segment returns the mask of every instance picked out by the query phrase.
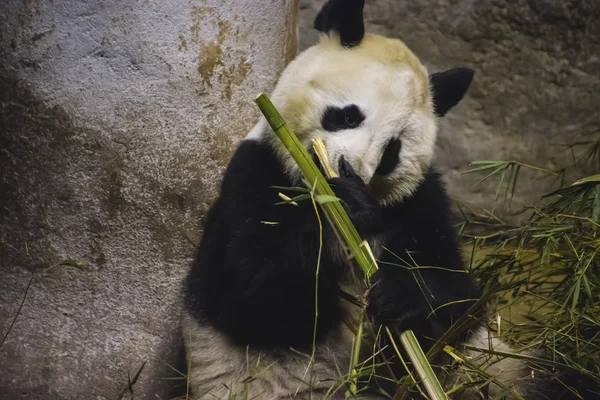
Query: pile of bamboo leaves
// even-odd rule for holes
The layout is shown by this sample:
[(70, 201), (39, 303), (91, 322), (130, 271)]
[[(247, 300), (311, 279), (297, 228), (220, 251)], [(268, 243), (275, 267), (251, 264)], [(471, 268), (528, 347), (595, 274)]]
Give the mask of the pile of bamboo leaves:
[[(518, 225), (509, 225), (491, 213), (481, 213), (463, 208), (465, 219), (462, 228), (473, 272), (484, 285), (484, 296), (494, 300), (488, 320), (493, 328), (517, 349), (524, 348), (536, 349), (543, 360), (531, 359), (532, 370), (556, 376), (561, 371), (576, 371), (600, 383), (600, 174), (592, 174), (571, 184), (562, 182), (559, 189), (540, 195), (540, 199), (528, 211), (530, 216), (527, 221)], [(513, 162), (484, 161), (475, 163), (472, 173), (484, 173), (484, 179), (497, 179), (499, 191), (510, 200), (519, 189), (517, 181), (519, 170), (530, 166)], [(599, 173), (600, 132), (595, 131), (577, 165)], [(537, 168), (538, 173), (560, 176), (563, 180), (565, 170), (547, 171)]]

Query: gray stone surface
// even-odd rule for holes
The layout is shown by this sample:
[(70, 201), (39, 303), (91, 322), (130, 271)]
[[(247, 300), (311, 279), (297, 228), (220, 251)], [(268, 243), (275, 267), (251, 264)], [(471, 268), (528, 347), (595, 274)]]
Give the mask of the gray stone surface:
[[(286, 61), (296, 54), (297, 1), (257, 0), (169, 2), (165, 1), (5, 1), (0, 5), (0, 249), (0, 341), (4, 338), (23, 299), (22, 310), (0, 350), (0, 399), (115, 399), (146, 360), (146, 365), (134, 387), (135, 398), (166, 398), (162, 378), (172, 374), (167, 367), (174, 354), (178, 317), (178, 289), (200, 234), (200, 219), (213, 198), (220, 176), (235, 144), (253, 126), (259, 113), (251, 100), (260, 92), (271, 89)], [(79, 260), (80, 268), (59, 264), (68, 259)], [(24, 297), (32, 272), (37, 275)]]
[[(0, 350), (0, 399), (115, 399), (144, 361), (148, 362), (134, 387), (135, 398), (166, 398), (160, 378), (171, 374), (166, 367), (173, 355), (177, 324), (177, 291), (200, 232), (200, 219), (213, 198), (219, 177), (234, 145), (253, 124), (258, 114), (251, 101), (255, 94), (272, 87), (286, 60), (295, 55), (295, 0), (209, 0), (189, 2), (56, 1), (8, 0), (0, 4), (0, 289), (0, 341), (4, 337), (23, 299), (23, 309)], [(368, 30), (403, 39), (433, 71), (467, 64), (478, 71), (470, 95), (442, 123), (437, 161), (447, 175), (453, 195), (491, 208), (496, 186), (491, 183), (472, 187), (481, 176), (459, 176), (469, 161), (480, 159), (512, 159), (554, 169), (569, 162), (569, 153), (555, 144), (579, 139), (577, 134), (600, 128), (600, 3), (594, 0), (567, 1), (371, 0), (366, 8)], [(513, 211), (529, 203), (551, 182), (534, 174), (524, 175)], [(301, 48), (315, 41), (316, 33), (309, 28), (322, 1), (301, 0)], [(81, 269), (59, 264), (69, 258), (83, 262)], [(32, 273), (37, 275), (24, 298)], [(571, 177), (592, 171), (573, 170)]]
[[(472, 160), (513, 160), (549, 169), (556, 169), (572, 163), (571, 153), (557, 144), (585, 140), (583, 134), (600, 128), (600, 2), (596, 0), (557, 1), (553, 0), (456, 0), (373, 0), (367, 2), (365, 9), (368, 31), (402, 39), (432, 71), (467, 65), (476, 70), (474, 82), (466, 99), (442, 120), (438, 142), (437, 163), (446, 174), (452, 194), (459, 199), (481, 205), (489, 209), (493, 208), (498, 179), (474, 186), (484, 175), (460, 175)], [(510, 216), (528, 205), (552, 185), (554, 179), (524, 170), (511, 209), (504, 214), (502, 200), (496, 204), (496, 210), (508, 220), (516, 219)], [(317, 40), (317, 33), (311, 29), (313, 19), (323, 0), (301, 0), (301, 50)], [(575, 168), (567, 175), (567, 183), (598, 170), (597, 164), (595, 168)]]

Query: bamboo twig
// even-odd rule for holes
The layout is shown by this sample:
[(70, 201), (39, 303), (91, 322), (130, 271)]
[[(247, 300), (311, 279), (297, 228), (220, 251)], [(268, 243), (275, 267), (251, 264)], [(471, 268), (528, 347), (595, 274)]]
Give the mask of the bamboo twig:
[[(356, 330), (357, 330), (355, 339), (353, 342), (353, 346), (349, 368), (350, 383), (350, 387), (349, 391), (352, 395), (356, 395), (358, 390), (358, 372), (356, 368), (360, 360), (360, 351), (362, 344), (362, 338), (364, 330), (364, 320), (366, 312), (365, 302), (364, 301), (360, 312)], [(329, 179), (338, 177), (338, 175), (332, 167), (328, 157), (325, 145), (322, 139), (317, 138), (313, 140), (313, 148), (323, 168), (325, 174)], [(370, 252), (371, 258), (375, 259), (372, 256), (372, 252)], [(367, 241), (365, 246), (369, 246)]]
[[(357, 331), (355, 339), (353, 343), (352, 355), (349, 366), (350, 384), (349, 392), (354, 395), (356, 395), (358, 388), (358, 372), (356, 368), (360, 360), (360, 350), (362, 346), (362, 339), (364, 328), (364, 320), (366, 312), (366, 301), (363, 301), (361, 308), (357, 325)], [(328, 156), (324, 142), (320, 137), (313, 140), (313, 148), (322, 166), (326, 176), (330, 179), (338, 177), (338, 175), (332, 167)], [(365, 241), (364, 244), (367, 249), (375, 266), (376, 264), (372, 252), (370, 250), (368, 242)], [(367, 282), (369, 277), (371, 276), (367, 276)]]
[[(254, 100), (274, 132), (282, 142), (298, 166), (309, 187), (314, 187), (316, 195), (323, 195), (336, 196), (309, 154), (271, 102), (266, 94), (262, 93)], [(365, 275), (367, 282), (377, 268), (377, 264), (367, 242), (363, 241), (342, 206), (340, 202), (326, 202), (320, 204), (339, 237), (348, 248)], [(429, 395), (432, 400), (444, 400), (448, 399), (434, 373), (413, 332), (409, 330), (402, 333), (400, 339), (420, 376)]]
[(313, 140), (313, 148), (316, 154), (319, 159), (327, 177), (328, 178), (333, 178), (338, 177), (337, 173), (335, 172), (330, 163), (325, 145), (321, 138), (317, 138)]

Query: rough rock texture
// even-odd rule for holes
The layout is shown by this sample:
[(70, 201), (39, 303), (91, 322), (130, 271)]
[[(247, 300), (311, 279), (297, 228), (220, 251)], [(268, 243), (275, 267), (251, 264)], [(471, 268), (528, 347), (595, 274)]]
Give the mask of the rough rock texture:
[[(235, 144), (255, 123), (258, 113), (252, 100), (259, 91), (271, 90), (286, 61), (296, 55), (297, 0), (145, 2), (57, 0), (53, 1), (7, 0), (0, 5), (0, 335), (0, 399), (115, 399), (146, 360), (146, 365), (134, 387), (135, 398), (166, 398), (163, 378), (174, 374), (166, 367), (175, 354), (179, 286), (200, 233), (200, 219), (214, 195), (220, 176)], [(21, 313), (4, 340), (22, 301)]]
[[(402, 39), (423, 61), (432, 72), (459, 66), (468, 66), (476, 70), (475, 80), (466, 99), (443, 119), (438, 144), (437, 163), (447, 175), (452, 195), (464, 201), (473, 202), (491, 209), (494, 204), (498, 178), (474, 187), (485, 174), (459, 175), (472, 160), (514, 160), (553, 170), (572, 163), (571, 152), (557, 144), (586, 140), (584, 133), (600, 129), (600, 4), (598, 0), (482, 0), (418, 0), (410, 1), (388, 0), (368, 0), (365, 9), (368, 31)], [(523, 169), (511, 209), (505, 217), (511, 220), (511, 214), (530, 204), (553, 183), (554, 179)], [(317, 40), (317, 34), (310, 26), (323, 0), (301, 0), (301, 50)], [(595, 168), (574, 168), (567, 177), (567, 183), (599, 170)], [(496, 204), (496, 212), (504, 209), (501, 198)], [(576, 154), (584, 150), (578, 147)]]
[[(295, 53), (295, 0), (210, 0), (187, 2), (55, 1), (9, 0), (0, 4), (0, 357), (0, 399), (115, 399), (144, 362), (148, 362), (134, 386), (135, 398), (165, 398), (163, 377), (173, 375), (166, 366), (173, 355), (177, 326), (177, 291), (200, 231), (200, 219), (214, 195), (223, 168), (237, 139), (243, 136), (258, 116), (251, 100), (257, 92), (270, 89), (284, 65)], [(600, 128), (600, 3), (595, 0), (564, 1), (544, 0), (422, 0), (416, 1), (370, 0), (366, 8), (368, 30), (403, 39), (433, 71), (464, 64), (478, 71), (469, 97), (442, 122), (437, 161), (447, 173), (453, 195), (492, 208), (496, 184), (473, 185), (481, 176), (458, 176), (471, 159), (511, 159), (555, 169), (569, 162), (569, 151), (552, 144), (578, 140), (577, 134)], [(552, 181), (530, 173), (523, 177), (513, 210), (529, 203)], [(301, 0), (301, 48), (317, 40), (310, 25), (323, 0)], [(572, 171), (572, 178), (591, 171)], [(22, 301), (21, 313), (11, 325)]]

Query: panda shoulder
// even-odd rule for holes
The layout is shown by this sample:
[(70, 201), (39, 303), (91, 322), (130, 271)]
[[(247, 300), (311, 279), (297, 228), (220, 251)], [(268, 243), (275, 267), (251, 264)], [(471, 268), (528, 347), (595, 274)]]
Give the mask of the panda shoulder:
[(260, 141), (249, 139), (244, 139), (237, 147), (227, 166), (223, 177), (222, 190), (233, 190), (236, 192), (243, 188), (263, 187), (267, 183), (273, 184), (282, 181), (282, 167), (275, 154), (271, 146)]
[(450, 207), (450, 202), (444, 177), (438, 170), (433, 167), (431, 167), (425, 174), (422, 182), (417, 189), (411, 200), (427, 207), (433, 207), (439, 209), (440, 207), (446, 209)]

